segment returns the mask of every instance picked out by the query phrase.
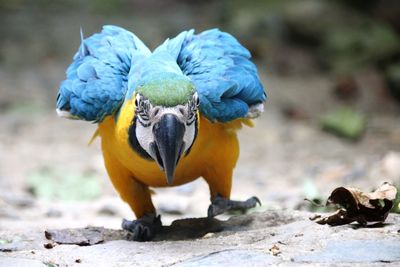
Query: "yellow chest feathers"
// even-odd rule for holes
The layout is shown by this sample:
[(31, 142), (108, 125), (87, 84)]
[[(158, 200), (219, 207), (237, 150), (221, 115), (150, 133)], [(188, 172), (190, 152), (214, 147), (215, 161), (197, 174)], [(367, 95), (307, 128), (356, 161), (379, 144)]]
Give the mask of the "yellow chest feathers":
[[(177, 166), (174, 179), (174, 185), (184, 184), (206, 174), (215, 168), (224, 168), (232, 170), (236, 163), (239, 151), (237, 142), (236, 131), (241, 128), (242, 123), (248, 124), (252, 122), (245, 120), (237, 120), (227, 123), (212, 123), (202, 116), (200, 116), (199, 130), (195, 141), (189, 153), (181, 158)], [(131, 127), (134, 116), (135, 104), (135, 100), (130, 100), (125, 102), (116, 121), (113, 115), (108, 117), (99, 125), (99, 134), (102, 140), (102, 147), (103, 153), (109, 154), (131, 173), (132, 177), (150, 186), (167, 186), (165, 175), (154, 161), (143, 157), (133, 149), (129, 142), (129, 128)]]

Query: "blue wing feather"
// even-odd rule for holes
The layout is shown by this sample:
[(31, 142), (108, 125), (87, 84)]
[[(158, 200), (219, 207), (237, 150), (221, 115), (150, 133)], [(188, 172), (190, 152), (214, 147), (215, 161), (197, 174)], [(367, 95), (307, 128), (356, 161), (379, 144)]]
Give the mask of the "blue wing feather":
[(82, 41), (81, 45), (66, 73), (67, 78), (61, 83), (57, 100), (57, 109), (68, 112), (74, 117), (85, 120), (99, 122), (103, 120), (105, 116), (110, 115), (120, 106), (123, 101), (127, 88), (128, 75), (131, 68), (133, 57), (144, 56), (148, 56), (151, 52), (134, 34), (121, 28), (114, 26), (104, 26), (102, 32), (95, 34), (88, 38)]
[(110, 115), (120, 106), (124, 99), (131, 97), (133, 92), (138, 85), (169, 72), (188, 76), (194, 84), (200, 97), (200, 111), (210, 120), (224, 122), (243, 117), (247, 114), (250, 106), (264, 101), (266, 97), (258, 76), (256, 67), (250, 60), (251, 54), (233, 36), (215, 29), (206, 31), (196, 35), (193, 30), (182, 33), (172, 39), (168, 39), (152, 53), (134, 34), (116, 26), (104, 26), (102, 32), (83, 40), (81, 45), (66, 73), (68, 78), (61, 83), (57, 101), (57, 109), (69, 112), (73, 117), (91, 121), (101, 122), (105, 116)]
[(250, 52), (245, 48), (230, 34), (213, 29), (194, 35), (193, 31), (187, 32), (178, 57), (177, 61), (183, 72), (186, 75), (192, 80), (195, 85), (200, 98), (200, 111), (208, 118), (213, 121), (219, 121), (224, 122), (243, 117), (247, 114), (249, 107), (254, 104), (262, 102), (267, 98), (258, 76), (256, 67), (250, 60)]

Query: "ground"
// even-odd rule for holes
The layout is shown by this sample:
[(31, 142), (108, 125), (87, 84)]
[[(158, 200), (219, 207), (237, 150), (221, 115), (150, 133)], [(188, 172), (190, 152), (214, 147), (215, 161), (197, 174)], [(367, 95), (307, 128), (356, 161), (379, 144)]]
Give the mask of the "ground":
[[(199, 219), (192, 219), (176, 222), (177, 227), (172, 227), (165, 233), (161, 234), (157, 241), (141, 243), (123, 240), (120, 234), (115, 230), (107, 237), (107, 241), (101, 244), (91, 246), (79, 247), (75, 245), (58, 245), (51, 249), (43, 249), (43, 244), (47, 243), (41, 230), (17, 231), (18, 235), (23, 239), (14, 252), (9, 252), (1, 257), (5, 266), (43, 266), (51, 264), (58, 264), (62, 266), (204, 266), (265, 266), (269, 264), (280, 265), (295, 265), (309, 263), (316, 265), (346, 266), (350, 263), (355, 266), (380, 266), (384, 263), (389, 266), (398, 266), (400, 259), (400, 247), (398, 227), (400, 216), (391, 216), (386, 224), (378, 228), (365, 228), (361, 229), (354, 226), (331, 227), (318, 225), (308, 220), (306, 212), (286, 211), (270, 211), (246, 216), (237, 216), (225, 221), (212, 220), (207, 223)], [(193, 239), (193, 229), (197, 233), (202, 232), (203, 236)]]
[[(398, 265), (400, 261), (400, 216), (391, 213), (386, 224), (376, 228), (360, 228), (354, 225), (337, 227), (321, 226), (307, 219), (313, 214), (303, 210), (308, 204), (303, 198), (327, 197), (332, 190), (339, 186), (355, 186), (368, 191), (386, 181), (399, 184), (400, 141), (399, 106), (367, 86), (373, 87), (368, 72), (359, 74), (359, 83), (363, 89), (361, 97), (353, 104), (368, 117), (368, 125), (362, 138), (358, 142), (344, 140), (321, 130), (318, 125), (319, 116), (343, 103), (331, 96), (335, 81), (325, 76), (290, 77), (270, 76), (264, 80), (269, 97), (265, 112), (253, 128), (246, 128), (239, 132), (241, 155), (235, 171), (232, 198), (243, 199), (256, 194), (264, 205), (248, 215), (233, 216), (227, 215), (218, 217), (219, 221), (207, 221), (196, 219), (175, 222), (175, 227), (167, 228), (158, 241), (142, 243), (124, 240), (125, 236), (118, 231), (122, 218), (132, 219), (132, 213), (113, 191), (104, 169), (98, 140), (88, 147), (87, 143), (96, 128), (94, 124), (59, 119), (48, 106), (36, 108), (24, 107), (12, 108), (1, 114), (0, 146), (0, 240), (7, 243), (0, 245), (0, 266), (40, 266), (45, 264), (94, 266), (130, 266), (134, 265), (155, 266), (215, 266), (224, 264), (262, 266), (268, 263), (286, 265), (303, 263), (341, 265), (352, 263), (364, 266)], [(27, 178), (48, 168), (74, 173), (88, 173), (101, 182), (101, 195), (90, 201), (69, 202), (39, 199), (27, 191)], [(209, 201), (208, 189), (202, 179), (181, 187), (155, 190), (154, 200), (166, 226), (176, 219), (205, 217)], [(103, 243), (91, 246), (59, 245), (47, 250), (44, 231), (49, 229), (80, 228), (91, 225), (113, 229)], [(25, 74), (29, 85), (26, 90), (41, 83), (29, 72)], [(282, 111), (289, 107), (304, 115), (299, 118), (284, 115)], [(7, 79), (3, 79), (3, 91), (7, 86)], [(32, 97), (48, 99), (40, 94)]]

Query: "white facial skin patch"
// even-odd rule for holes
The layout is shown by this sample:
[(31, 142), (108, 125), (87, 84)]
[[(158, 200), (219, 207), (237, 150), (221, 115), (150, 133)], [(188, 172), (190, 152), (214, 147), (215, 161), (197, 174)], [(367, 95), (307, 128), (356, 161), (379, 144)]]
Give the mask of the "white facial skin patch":
[(152, 156), (155, 160), (156, 156), (151, 148), (150, 150), (150, 145), (155, 141), (154, 139), (153, 128), (156, 123), (160, 121), (161, 117), (167, 114), (175, 115), (178, 120), (184, 125), (185, 129), (184, 138), (183, 136), (184, 147), (182, 153), (185, 153), (190, 148), (194, 141), (196, 129), (196, 124), (192, 119), (190, 124), (188, 126), (188, 119), (192, 117), (194, 112), (195, 117), (197, 110), (193, 110), (189, 105), (178, 105), (174, 107), (168, 107), (154, 106), (154, 107), (150, 104), (146, 113), (144, 117), (139, 114), (144, 112), (137, 112), (136, 135), (138, 141), (141, 147), (151, 156)]

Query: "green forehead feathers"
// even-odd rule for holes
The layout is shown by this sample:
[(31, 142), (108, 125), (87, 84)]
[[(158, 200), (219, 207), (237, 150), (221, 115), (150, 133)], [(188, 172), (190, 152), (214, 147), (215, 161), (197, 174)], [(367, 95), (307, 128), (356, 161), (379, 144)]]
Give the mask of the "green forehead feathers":
[(151, 81), (143, 85), (137, 87), (135, 91), (150, 100), (150, 102), (154, 105), (169, 107), (187, 103), (191, 98), (195, 92), (195, 88), (192, 82), (188, 79), (183, 78), (175, 79), (163, 79)]

